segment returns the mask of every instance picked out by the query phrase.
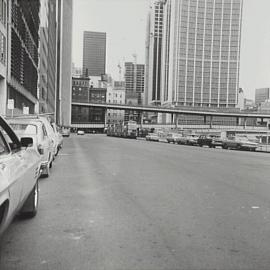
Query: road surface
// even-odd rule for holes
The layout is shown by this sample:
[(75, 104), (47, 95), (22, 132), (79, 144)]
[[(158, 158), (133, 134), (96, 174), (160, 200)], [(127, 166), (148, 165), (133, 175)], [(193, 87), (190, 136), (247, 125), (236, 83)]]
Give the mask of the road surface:
[(35, 219), (25, 220), (15, 219), (3, 237), (0, 252), (0, 270), (35, 270), (39, 269), (88, 270), (111, 269), (115, 270), (204, 269), (270, 269), (270, 154), (261, 153), (194, 147), (107, 137), (103, 135), (92, 135), (78, 136), (74, 135), (64, 140), (64, 148), (54, 163), (51, 176), (40, 180), (40, 200), (39, 211)]

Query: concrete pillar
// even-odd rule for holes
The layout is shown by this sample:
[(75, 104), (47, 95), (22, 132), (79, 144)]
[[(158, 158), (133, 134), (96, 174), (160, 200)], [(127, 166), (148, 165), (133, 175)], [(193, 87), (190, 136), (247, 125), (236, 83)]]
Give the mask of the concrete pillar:
[(178, 114), (175, 113), (174, 116), (174, 121), (175, 127), (177, 130), (178, 126)]
[(212, 129), (213, 121), (213, 116), (211, 114), (210, 119), (210, 129)]
[(240, 118), (238, 117), (236, 117), (236, 126), (239, 126), (240, 122)]
[(243, 124), (244, 129), (246, 129), (247, 123), (247, 119), (248, 118), (244, 117), (244, 126)]

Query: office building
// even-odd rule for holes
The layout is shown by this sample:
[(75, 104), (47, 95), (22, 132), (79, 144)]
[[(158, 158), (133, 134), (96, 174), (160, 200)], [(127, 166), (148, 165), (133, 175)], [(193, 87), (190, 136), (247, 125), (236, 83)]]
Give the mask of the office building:
[(84, 127), (86, 124), (89, 129), (89, 125), (94, 124), (103, 124), (104, 126), (105, 120), (105, 110), (102, 108), (98, 108), (80, 105), (72, 104), (75, 103), (85, 103), (85, 104), (93, 102), (100, 103), (106, 103), (106, 96), (107, 88), (98, 88), (92, 87), (91, 83), (91, 79), (88, 77), (72, 77), (72, 103), (71, 126), (74, 127)]
[(38, 109), (39, 113), (47, 113), (48, 111), (48, 87), (47, 89), (48, 83), (47, 73), (48, 71), (48, 24), (49, 6), (48, 0), (44, 0), (40, 1), (40, 13), (39, 42), (39, 54), (38, 77)]
[(145, 104), (156, 105), (161, 105), (161, 71), (162, 49), (163, 30), (164, 14), (164, 8), (165, 0), (153, 0), (151, 4), (150, 9), (148, 16), (147, 30), (146, 39), (146, 54), (145, 77)]
[(256, 89), (255, 92), (255, 104), (258, 105), (259, 105), (269, 99), (270, 99), (270, 88), (259, 88), (261, 89)]
[[(38, 82), (38, 65), (39, 57), (38, 53), (39, 41), (39, 29), (40, 21), (39, 17), (40, 1), (36, 0), (30, 1), (9, 1), (8, 17), (12, 23), (8, 24), (6, 22), (6, 16), (4, 15), (5, 25), (8, 29), (9, 36), (7, 37), (8, 51), (8, 67), (10, 67), (7, 71), (7, 96), (5, 98), (14, 100), (14, 113), (21, 113), (24, 107), (28, 107), (29, 113), (38, 112), (38, 90), (37, 86)], [(6, 13), (6, 5), (3, 6)], [(6, 3), (5, 1), (1, 1), (1, 3)], [(6, 113), (10, 113), (9, 109)]]
[[(125, 87), (124, 82), (120, 81), (115, 81), (113, 84), (113, 86), (109, 86), (107, 89), (107, 93), (106, 102), (108, 103), (121, 104), (125, 104)], [(125, 114), (123, 110), (118, 110), (108, 109), (107, 112), (107, 118), (106, 120), (108, 124), (113, 123), (118, 123), (122, 121), (124, 121), (124, 116)]]
[(90, 76), (100, 76), (106, 73), (106, 33), (100, 32), (84, 31), (83, 42), (83, 75), (87, 77)]
[(56, 75), (57, 73), (56, 82), (56, 121), (58, 125), (65, 126), (70, 126), (71, 122), (71, 105), (72, 73), (72, 24), (73, 4), (73, 0), (58, 0), (57, 5), (57, 60)]
[(57, 50), (56, 52), (57, 46), (56, 42), (57, 40), (57, 19), (56, 15), (57, 15), (56, 11), (57, 5), (57, 0), (49, 0), (48, 7), (48, 42), (47, 67), (47, 112), (55, 112), (56, 108), (55, 109), (56, 103), (56, 72)]
[(162, 104), (169, 106), (173, 105), (201, 107), (221, 107), (234, 108), (237, 104), (237, 98), (239, 86), (239, 69), (241, 28), (242, 20), (242, 0), (167, 0), (164, 9), (164, 28), (162, 50)]
[(7, 98), (8, 100), (7, 93), (7, 62), (8, 64), (7, 57), (7, 27), (8, 29), (7, 20), (7, 14), (8, 12), (6, 2), (3, 2), (2, 8), (0, 11), (0, 114), (5, 115), (7, 112)]
[[(125, 81), (126, 95), (126, 99), (131, 98), (134, 100), (134, 98), (137, 99), (136, 104), (142, 104), (142, 99), (144, 91), (144, 72), (145, 66), (142, 64), (138, 64), (130, 62), (126, 62), (125, 65)], [(128, 99), (127, 102), (128, 104)]]

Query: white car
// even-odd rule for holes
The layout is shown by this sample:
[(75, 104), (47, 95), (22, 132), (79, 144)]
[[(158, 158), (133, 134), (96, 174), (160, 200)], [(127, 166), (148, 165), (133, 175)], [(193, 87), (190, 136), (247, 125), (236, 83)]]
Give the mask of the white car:
[(46, 176), (44, 177), (49, 177), (50, 173), (50, 168), (52, 164), (54, 156), (54, 148), (52, 140), (48, 135), (47, 131), (44, 124), (39, 121), (34, 121), (31, 119), (19, 119), (9, 119), (8, 122), (15, 132), (19, 138), (27, 136), (33, 138), (33, 144), (32, 148), (37, 150), (41, 157), (41, 175)]
[(40, 170), (40, 156), (36, 150), (30, 147), (33, 143), (33, 139), (29, 137), (23, 137), (19, 139), (10, 126), (6, 122), (0, 115), (0, 235), (2, 235), (4, 231), (18, 212), (25, 216), (32, 217), (36, 215), (38, 206), (39, 191), (38, 188), (38, 181)]
[(57, 127), (56, 123), (51, 123), (51, 125), (54, 131), (57, 142), (57, 150), (56, 155), (57, 155), (59, 151), (63, 146), (63, 137), (59, 130), (58, 125)]
[[(46, 130), (47, 135), (51, 141), (53, 150), (53, 160), (56, 155), (57, 155), (58, 149), (58, 139), (52, 127), (50, 122), (47, 117), (42, 116), (38, 116), (30, 119), (37, 122), (41, 122), (44, 126)], [(51, 168), (52, 164), (52, 162), (50, 165)]]
[(154, 141), (158, 142), (159, 141), (159, 137), (157, 133), (148, 133), (150, 134), (146, 135), (146, 140), (150, 141)]
[(77, 133), (77, 135), (84, 135), (86, 133), (82, 130), (78, 130)]

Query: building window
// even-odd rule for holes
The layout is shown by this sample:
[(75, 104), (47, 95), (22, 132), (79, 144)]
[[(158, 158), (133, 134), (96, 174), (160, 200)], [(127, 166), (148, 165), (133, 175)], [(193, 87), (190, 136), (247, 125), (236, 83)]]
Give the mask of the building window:
[(0, 62), (5, 65), (6, 59), (6, 38), (2, 33), (1, 31), (0, 34)]
[(3, 24), (4, 25), (6, 26), (6, 4), (5, 0), (0, 0), (0, 20)]

